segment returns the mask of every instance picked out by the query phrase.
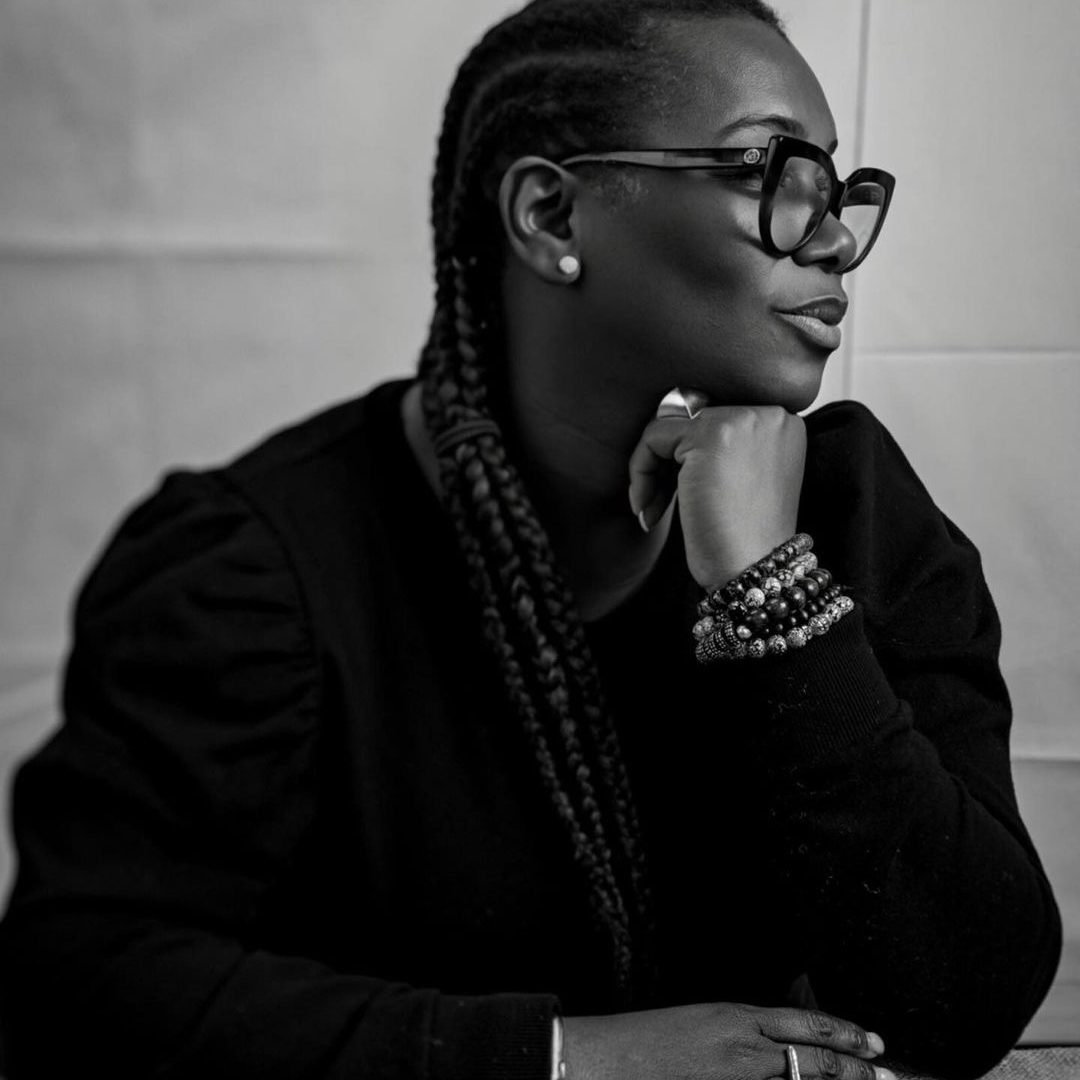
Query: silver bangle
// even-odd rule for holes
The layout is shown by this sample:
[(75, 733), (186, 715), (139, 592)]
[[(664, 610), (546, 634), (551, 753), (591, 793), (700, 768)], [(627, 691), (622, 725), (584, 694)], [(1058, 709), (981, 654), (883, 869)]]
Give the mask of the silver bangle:
[(553, 1019), (551, 1080), (567, 1080), (566, 1063), (563, 1056), (564, 1036), (564, 1027), (562, 1017), (555, 1013)]

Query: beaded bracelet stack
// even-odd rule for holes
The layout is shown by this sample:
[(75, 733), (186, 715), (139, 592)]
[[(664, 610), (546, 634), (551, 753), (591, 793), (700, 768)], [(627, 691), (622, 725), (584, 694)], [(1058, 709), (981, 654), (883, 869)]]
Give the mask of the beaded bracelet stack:
[(829, 570), (818, 567), (817, 558), (812, 552), (813, 539), (801, 532), (782, 544), (730, 582), (708, 593), (698, 606), (699, 621), (693, 627), (698, 661), (704, 664), (726, 659), (761, 658), (804, 647), (815, 636), (825, 635), (834, 623), (854, 609), (854, 603), (833, 580)]

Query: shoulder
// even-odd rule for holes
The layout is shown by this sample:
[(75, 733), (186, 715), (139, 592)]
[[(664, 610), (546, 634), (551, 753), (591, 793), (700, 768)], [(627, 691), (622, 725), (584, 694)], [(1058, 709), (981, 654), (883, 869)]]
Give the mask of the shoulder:
[(933, 617), (933, 632), (944, 638), (961, 637), (992, 611), (978, 550), (955, 522), (938, 506), (895, 438), (866, 405), (848, 400), (831, 403), (807, 415), (808, 453), (800, 514), (806, 529), (831, 549), (821, 560), (827, 566), (831, 557), (848, 582), (866, 599), (873, 619), (888, 624), (890, 634), (905, 636), (917, 630), (904, 624), (916, 619), (920, 636), (928, 632), (926, 604), (936, 599), (939, 613)]
[(862, 402), (843, 400), (830, 403), (804, 417), (807, 429), (807, 480), (815, 495), (852, 508), (858, 505), (863, 511), (888, 517), (901, 505), (908, 509), (920, 508), (932, 517), (939, 513), (927, 488), (897, 441), (878, 417)]
[(298, 606), (297, 554), (287, 526), (289, 518), (304, 520), (316, 516), (310, 531), (317, 535), (333, 501), (362, 500), (365, 470), (381, 426), (388, 426), (407, 380), (384, 383), (363, 396), (332, 407), (272, 435), (224, 466), (202, 470), (178, 469), (166, 474), (155, 491), (139, 502), (118, 525), (81, 590), (77, 617), (113, 609), (127, 619), (137, 605), (181, 604), (193, 594), (244, 588), (255, 603), (272, 598)]
[(400, 402), (411, 380), (402, 378), (380, 383), (361, 396), (336, 404), (275, 432), (222, 467), (220, 471), (224, 480), (246, 490), (268, 493), (299, 478), (304, 483), (320, 472), (334, 472), (344, 465), (353, 470), (389, 439), (401, 438)]
[(833, 402), (804, 417), (807, 429), (807, 457), (804, 485), (804, 499), (809, 500), (852, 529), (873, 534), (900, 527), (903, 532), (941, 526), (941, 515), (926, 487), (894, 437), (867, 406), (859, 402), (846, 400)]
[(810, 463), (820, 471), (828, 470), (846, 475), (865, 484), (871, 482), (907, 487), (923, 496), (927, 495), (925, 487), (896, 440), (877, 416), (863, 403), (852, 400), (842, 400), (829, 403), (805, 416)]

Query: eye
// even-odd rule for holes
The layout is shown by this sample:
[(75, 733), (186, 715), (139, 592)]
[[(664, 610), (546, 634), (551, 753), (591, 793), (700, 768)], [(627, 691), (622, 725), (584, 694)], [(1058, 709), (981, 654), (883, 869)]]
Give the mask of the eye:
[(709, 176), (730, 185), (734, 185), (745, 190), (753, 192), (760, 192), (762, 188), (763, 174), (759, 168), (754, 170), (737, 173), (730, 171), (710, 171)]

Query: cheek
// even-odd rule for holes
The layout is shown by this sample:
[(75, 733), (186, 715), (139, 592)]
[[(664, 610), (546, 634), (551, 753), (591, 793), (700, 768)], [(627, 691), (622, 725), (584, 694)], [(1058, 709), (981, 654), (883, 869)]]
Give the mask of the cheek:
[(731, 313), (765, 299), (765, 291), (774, 260), (762, 250), (758, 225), (758, 204), (756, 200), (724, 193), (725, 197), (704, 198), (708, 191), (701, 191), (695, 200), (656, 237), (656, 247), (668, 276), (688, 302), (715, 305)]
[(739, 341), (771, 330), (766, 325), (771, 278), (778, 262), (760, 248), (757, 200), (717, 190), (717, 180), (706, 178), (650, 196), (645, 204), (627, 210), (621, 221), (613, 217), (596, 239), (598, 255), (590, 283), (597, 317), (626, 345), (663, 350), (739, 349)]

